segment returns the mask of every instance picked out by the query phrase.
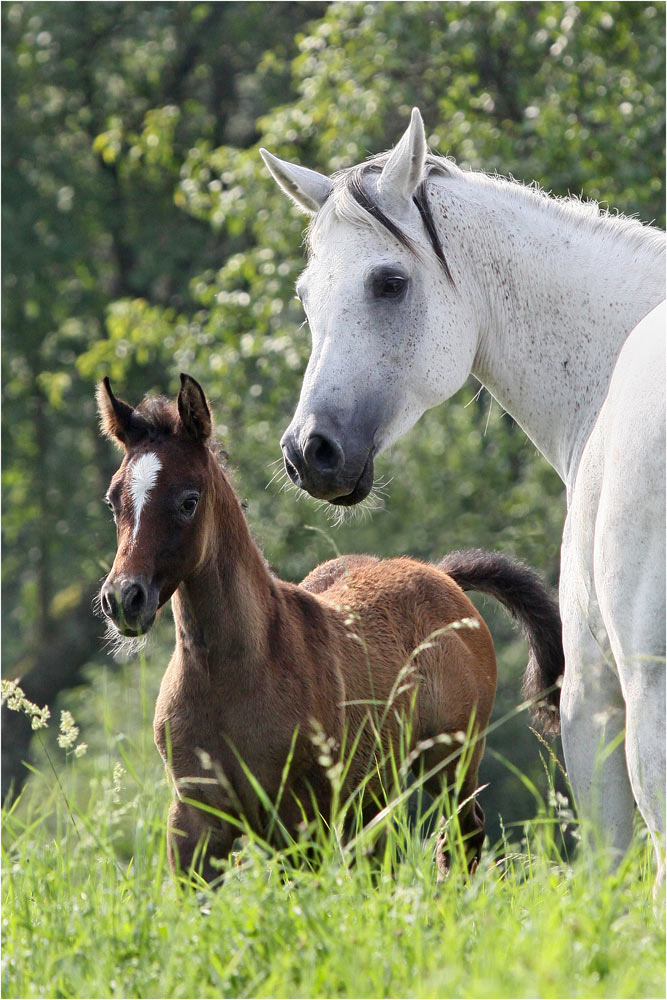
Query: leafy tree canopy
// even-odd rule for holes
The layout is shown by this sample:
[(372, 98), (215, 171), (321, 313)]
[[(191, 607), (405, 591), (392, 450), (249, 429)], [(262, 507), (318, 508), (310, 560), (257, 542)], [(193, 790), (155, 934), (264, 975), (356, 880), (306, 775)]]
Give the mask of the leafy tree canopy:
[[(387, 485), (384, 511), (333, 530), (326, 512), (269, 481), (279, 467), (279, 438), (295, 406), (310, 344), (292, 287), (302, 265), (303, 220), (269, 179), (257, 153), (258, 146), (329, 173), (395, 143), (414, 104), (422, 109), (432, 149), (453, 156), (460, 165), (536, 181), (556, 194), (576, 193), (664, 225), (664, 3), (415, 3), (3, 3), (3, 284), (5, 573), (3, 579), (6, 670), (28, 670), (64, 635), (112, 558), (114, 539), (101, 500), (115, 459), (97, 436), (92, 394), (95, 381), (109, 373), (117, 392), (135, 403), (147, 389), (174, 393), (181, 369), (201, 380), (210, 398), (257, 537), (282, 576), (297, 580), (336, 548), (434, 559), (456, 546), (479, 545), (506, 549), (526, 558), (556, 583), (564, 504), (561, 483), (520, 430), (471, 382), (449, 405), (430, 412), (378, 467)], [(515, 703), (522, 652), (518, 643), (507, 652), (508, 680), (500, 694), (500, 708)], [(99, 655), (96, 640), (77, 628), (71, 641), (81, 667)], [(492, 629), (502, 645), (511, 634), (495, 617)]]

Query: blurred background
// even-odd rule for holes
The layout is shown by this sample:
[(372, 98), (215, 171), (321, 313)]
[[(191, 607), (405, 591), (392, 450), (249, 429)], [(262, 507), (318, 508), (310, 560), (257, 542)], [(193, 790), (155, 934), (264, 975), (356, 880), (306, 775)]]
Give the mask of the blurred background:
[[(293, 284), (303, 266), (303, 218), (278, 190), (261, 165), (257, 146), (327, 173), (393, 145), (406, 127), (412, 105), (421, 107), (431, 150), (454, 157), (460, 166), (531, 180), (558, 195), (576, 194), (664, 227), (665, 3), (393, 3), (38, 3), (2, 3), (3, 578), (3, 676), (19, 677), (33, 702), (72, 709), (90, 750), (76, 765), (79, 783), (110, 765), (120, 746), (142, 747), (158, 793), (170, 798), (149, 730), (152, 703), (173, 642), (170, 615), (165, 613), (144, 660), (118, 663), (103, 649), (103, 624), (92, 614), (92, 597), (112, 562), (116, 534), (102, 499), (119, 457), (98, 435), (93, 396), (96, 381), (108, 374), (118, 395), (136, 404), (146, 391), (176, 394), (179, 371), (192, 373), (205, 387), (255, 537), (280, 576), (295, 581), (338, 550), (439, 559), (452, 548), (481, 545), (526, 559), (556, 586), (564, 504), (562, 484), (531, 443), (473, 379), (450, 403), (430, 412), (376, 467), (389, 482), (384, 509), (336, 528), (312, 500), (279, 489), (279, 439), (296, 405), (310, 342)], [(511, 717), (492, 733), (481, 777), (491, 839), (533, 815), (544, 792), (546, 752), (529, 730), (526, 712)], [(526, 646), (492, 601), (479, 604), (496, 640), (500, 682), (494, 719), (510, 714), (518, 703)], [(26, 717), (3, 710), (2, 794), (24, 783), (31, 733)], [(60, 767), (65, 758), (47, 733), (43, 747)]]

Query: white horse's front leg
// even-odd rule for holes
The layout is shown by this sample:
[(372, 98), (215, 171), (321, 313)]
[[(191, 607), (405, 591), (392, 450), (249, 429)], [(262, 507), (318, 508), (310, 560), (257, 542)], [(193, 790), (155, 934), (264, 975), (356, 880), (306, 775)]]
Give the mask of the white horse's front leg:
[(617, 364), (607, 401), (601, 412), (599, 438), (605, 447), (594, 536), (594, 568), (595, 590), (615, 661), (626, 705), (626, 745), (627, 763), (634, 797), (650, 831), (656, 851), (659, 881), (664, 875), (665, 783), (665, 350), (664, 317), (654, 326), (642, 329), (641, 324), (628, 339)]
[(566, 575), (561, 577), (560, 599), (565, 660), (565, 670), (561, 698), (562, 739), (568, 776), (574, 793), (576, 806), (584, 825), (585, 842), (593, 834), (591, 847), (601, 846), (612, 849), (616, 863), (629, 846), (633, 831), (633, 800), (624, 750), (625, 707), (618, 678), (610, 657), (594, 636), (587, 617), (590, 608), (585, 606), (579, 583)]
[[(643, 507), (635, 507), (634, 516), (640, 530), (629, 547), (623, 531), (619, 529), (619, 514), (630, 514), (623, 509), (624, 490), (608, 488), (603, 491), (599, 517), (600, 528), (595, 547), (596, 580), (601, 610), (617, 667), (626, 707), (626, 747), (627, 765), (635, 800), (651, 834), (658, 864), (657, 882), (664, 880), (665, 820), (665, 711), (665, 639), (664, 624), (665, 602), (664, 539), (659, 511), (651, 523), (649, 504), (645, 501)], [(657, 506), (663, 502), (664, 488), (659, 490)], [(621, 525), (629, 522), (620, 518)]]
[(637, 804), (649, 830), (653, 842), (657, 864), (656, 884), (662, 883), (665, 878), (665, 735), (665, 660), (641, 654), (629, 655), (618, 651), (617, 656), (625, 697), (627, 718), (626, 729), (626, 753), (630, 779)]

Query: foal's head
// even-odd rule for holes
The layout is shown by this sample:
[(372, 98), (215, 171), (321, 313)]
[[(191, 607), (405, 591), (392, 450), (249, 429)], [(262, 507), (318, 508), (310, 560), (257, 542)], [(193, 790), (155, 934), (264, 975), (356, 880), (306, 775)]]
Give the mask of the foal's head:
[(101, 591), (101, 609), (123, 636), (133, 637), (144, 634), (153, 624), (157, 611), (172, 595), (182, 580), (192, 573), (204, 556), (212, 518), (212, 466), (217, 466), (217, 458), (210, 448), (211, 418), (207, 401), (199, 384), (189, 376), (181, 374), (181, 387), (176, 405), (163, 398), (146, 400), (136, 408), (115, 398), (107, 378), (98, 385), (97, 396), (102, 432), (126, 450), (121, 466), (113, 477), (106, 498), (117, 526), (117, 552), (114, 563)]

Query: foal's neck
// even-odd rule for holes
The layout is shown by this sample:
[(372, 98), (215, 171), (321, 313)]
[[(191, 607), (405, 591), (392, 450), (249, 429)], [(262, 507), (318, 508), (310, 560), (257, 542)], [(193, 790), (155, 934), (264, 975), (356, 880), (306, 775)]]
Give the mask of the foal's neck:
[(461, 218), (463, 231), (480, 234), (461, 250), (460, 270), (476, 285), (471, 291), (484, 303), (478, 348), (472, 371), (520, 425), (567, 484), (571, 487), (582, 449), (605, 397), (615, 363), (625, 340), (636, 324), (664, 298), (664, 235), (631, 221), (595, 218), (594, 209), (575, 203), (560, 203), (515, 185), (472, 174), (446, 189), (447, 196), (455, 195), (454, 209)]
[(205, 502), (211, 505), (205, 512), (208, 528), (203, 557), (198, 567), (182, 582), (172, 600), (177, 646), (186, 658), (204, 668), (209, 674), (234, 672), (247, 679), (266, 654), (269, 609), (276, 584), (268, 569), (261, 553), (251, 537), (241, 505), (215, 458), (211, 456), (211, 481)]

